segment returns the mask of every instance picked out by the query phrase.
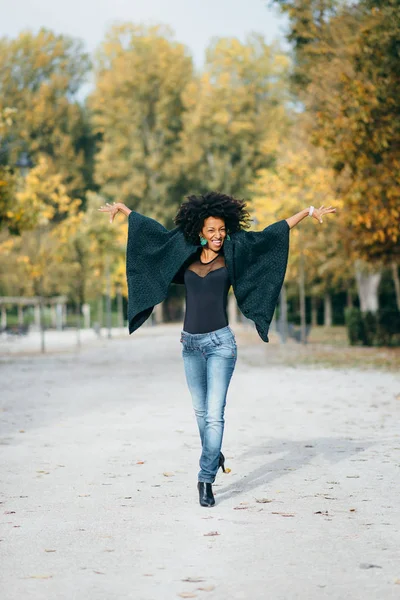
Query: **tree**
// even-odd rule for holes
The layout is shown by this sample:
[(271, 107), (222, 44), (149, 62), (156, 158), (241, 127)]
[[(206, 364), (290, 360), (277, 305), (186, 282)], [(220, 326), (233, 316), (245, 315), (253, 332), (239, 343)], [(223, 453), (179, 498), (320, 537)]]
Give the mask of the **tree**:
[[(262, 229), (272, 222), (289, 216), (310, 205), (317, 206), (334, 204), (338, 209), (342, 205), (337, 196), (334, 173), (327, 163), (327, 159), (324, 152), (307, 143), (303, 134), (299, 135), (300, 126), (297, 134), (290, 137), (281, 145), (276, 167), (269, 170), (265, 169), (260, 171), (257, 179), (251, 189), (253, 194), (252, 205), (253, 213), (257, 223), (257, 228)], [(329, 302), (329, 297), (334, 288), (345, 288), (351, 276), (347, 265), (343, 244), (343, 232), (342, 217), (339, 212), (331, 221), (320, 226), (314, 221), (302, 224), (291, 231), (291, 249), (286, 280), (290, 287), (299, 286), (302, 324), (305, 329), (305, 283), (308, 287), (308, 294), (315, 297), (324, 296), (325, 302)]]
[(284, 133), (288, 123), (288, 102), (287, 79), (289, 62), (286, 56), (276, 48), (267, 45), (260, 35), (251, 35), (244, 45), (235, 39), (216, 39), (208, 49), (204, 75), (190, 82), (184, 93), (184, 127), (181, 137), (182, 152), (180, 158), (180, 166), (191, 188), (198, 191), (221, 189), (226, 193), (241, 196), (246, 194), (257, 170), (269, 167), (274, 164), (279, 137)]
[(100, 297), (105, 291), (105, 273), (108, 260), (110, 262), (111, 283), (119, 286), (126, 297), (127, 293), (125, 269), (125, 258), (127, 227), (127, 223), (119, 223), (113, 228), (97, 209), (105, 201), (97, 194), (89, 191), (86, 201), (86, 210), (71, 210), (67, 218), (58, 227), (55, 233), (59, 243), (57, 255), (58, 261), (68, 266), (68, 287), (70, 297), (81, 305), (89, 300), (94, 300)]
[(12, 218), (10, 210), (12, 206), (16, 182), (16, 178), (10, 168), (2, 161), (4, 150), (4, 141), (12, 127), (14, 120), (15, 109), (7, 107), (0, 111), (0, 228), (5, 226), (11, 231), (17, 228), (17, 224)]
[(162, 27), (143, 27), (126, 24), (111, 29), (99, 51), (95, 67), (96, 77), (96, 86), (89, 103), (93, 113), (92, 120), (95, 131), (101, 138), (96, 159), (95, 177), (102, 195), (109, 199), (118, 199), (135, 209), (164, 222), (175, 214), (177, 201), (176, 194), (180, 176), (175, 163), (182, 123), (182, 92), (192, 76), (192, 61), (183, 45), (175, 42), (169, 29)]
[(85, 169), (85, 149), (86, 143), (85, 114), (76, 99), (77, 92), (84, 82), (90, 67), (88, 55), (84, 52), (80, 41), (42, 29), (36, 35), (29, 32), (21, 33), (16, 39), (0, 38), (0, 114), (7, 106), (17, 110), (17, 118), (12, 128), (3, 140), (2, 162), (13, 167), (21, 150), (28, 151), (34, 163), (39, 155), (45, 155), (53, 161), (56, 171), (61, 175), (69, 193), (76, 197), (82, 194), (86, 186), (84, 179)]
[(11, 220), (18, 225), (20, 235), (12, 237), (4, 242), (8, 257), (3, 264), (3, 273), (7, 278), (11, 287), (13, 280), (17, 287), (15, 292), (31, 294), (42, 296), (58, 293), (65, 293), (67, 290), (65, 265), (57, 259), (59, 248), (62, 241), (59, 234), (58, 226), (69, 214), (77, 211), (80, 201), (70, 197), (60, 175), (53, 172), (53, 164), (42, 155), (37, 164), (28, 174), (23, 185), (15, 194), (15, 198), (8, 212)]
[[(301, 68), (299, 95), (310, 118), (310, 140), (326, 150), (329, 162), (341, 180), (340, 194), (344, 204), (344, 240), (349, 258), (354, 261), (361, 305), (364, 310), (378, 308), (378, 288), (382, 266), (398, 263), (399, 252), (398, 237), (400, 165), (400, 135), (399, 102), (400, 80), (398, 74), (398, 41), (400, 33), (400, 6), (398, 0), (361, 0), (352, 4), (333, 3), (329, 11), (329, 2), (322, 2), (325, 8), (324, 19), (318, 21), (315, 9), (318, 3), (313, 0), (291, 1), (282, 0), (280, 4), (290, 14), (292, 26), (290, 34), (295, 43), (297, 63)], [(308, 29), (312, 36), (300, 44), (302, 27), (301, 11), (307, 9), (314, 26)]]

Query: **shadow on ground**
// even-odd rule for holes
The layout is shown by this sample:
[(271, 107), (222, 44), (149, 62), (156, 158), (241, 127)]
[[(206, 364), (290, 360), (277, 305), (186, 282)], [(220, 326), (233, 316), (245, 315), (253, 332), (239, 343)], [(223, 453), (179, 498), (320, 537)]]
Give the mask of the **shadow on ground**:
[(340, 438), (316, 438), (318, 439), (293, 441), (289, 440), (277, 440), (273, 443), (269, 442), (263, 445), (252, 448), (238, 457), (238, 461), (251, 457), (279, 454), (280, 456), (271, 462), (267, 462), (253, 471), (244, 476), (241, 480), (222, 487), (217, 487), (218, 502), (230, 499), (264, 485), (269, 484), (286, 473), (298, 470), (308, 464), (317, 457), (323, 457), (333, 464), (352, 457), (372, 446), (375, 442), (371, 441)]

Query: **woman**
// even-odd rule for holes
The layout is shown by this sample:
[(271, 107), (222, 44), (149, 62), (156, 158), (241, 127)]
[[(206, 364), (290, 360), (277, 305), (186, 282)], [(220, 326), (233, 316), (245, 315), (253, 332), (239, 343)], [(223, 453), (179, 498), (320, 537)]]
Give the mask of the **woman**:
[(239, 308), (246, 316), (254, 321), (261, 340), (268, 342), (268, 330), (284, 278), (288, 257), (290, 229), (309, 215), (322, 223), (322, 215), (336, 211), (333, 207), (317, 209), (310, 207), (285, 220), (279, 221), (258, 232), (244, 231), (249, 227), (250, 219), (245, 202), (217, 192), (211, 192), (203, 196), (189, 196), (181, 206), (175, 218), (176, 229), (168, 230), (156, 221), (132, 211), (121, 203), (106, 204), (98, 210), (110, 213), (110, 223), (119, 211), (129, 217), (127, 254), (128, 308), (129, 333), (135, 331), (150, 315), (155, 305), (164, 300), (170, 283), (184, 283), (186, 290), (186, 306), (183, 330), (181, 334), (182, 352), (187, 383), (191, 394), (202, 446), (198, 487), (200, 505), (208, 507), (215, 504), (212, 488), (219, 466), (224, 472), (224, 457), (221, 450), (224, 427), (224, 412), (228, 387), (236, 364), (237, 352), (235, 337), (229, 326), (226, 307), (228, 291), (232, 285)]

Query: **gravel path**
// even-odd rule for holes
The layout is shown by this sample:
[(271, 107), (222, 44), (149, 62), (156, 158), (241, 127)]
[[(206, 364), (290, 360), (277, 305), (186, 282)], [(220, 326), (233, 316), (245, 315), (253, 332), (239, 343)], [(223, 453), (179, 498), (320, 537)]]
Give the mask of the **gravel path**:
[(196, 488), (199, 442), (180, 356), (179, 325), (143, 329), (124, 339), (98, 341), (78, 352), (29, 357), (4, 357), (0, 363), (1, 415), (0, 593), (2, 600), (115, 600), (166, 600), (183, 597), (210, 600), (345, 600), (383, 600), (400, 598), (400, 437), (399, 433), (400, 381), (392, 372), (297, 368), (269, 364), (265, 343), (249, 344), (248, 336), (237, 329), (239, 357), (228, 397), (224, 450), (231, 474), (219, 474), (214, 488), (217, 505), (210, 509), (199, 507)]

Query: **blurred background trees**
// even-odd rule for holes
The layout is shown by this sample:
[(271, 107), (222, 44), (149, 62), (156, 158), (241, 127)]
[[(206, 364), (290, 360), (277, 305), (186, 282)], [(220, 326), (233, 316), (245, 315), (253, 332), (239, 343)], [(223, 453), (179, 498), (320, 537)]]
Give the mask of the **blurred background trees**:
[[(256, 230), (310, 205), (334, 204), (339, 210), (327, 223), (304, 222), (291, 233), (291, 253), (285, 288), (286, 308), (291, 322), (305, 324), (343, 324), (346, 310), (348, 324), (363, 332), (353, 343), (376, 343), (384, 322), (395, 322), (400, 308), (399, 255), (400, 156), (399, 73), (400, 5), (398, 0), (361, 0), (346, 4), (337, 0), (269, 0), (289, 16), (287, 36), (293, 51), (285, 54), (276, 44), (270, 45), (257, 33), (244, 40), (217, 38), (210, 43), (202, 70), (195, 70), (189, 50), (177, 41), (168, 26), (148, 26), (126, 23), (111, 28), (91, 61), (80, 41), (44, 29), (38, 33), (23, 32), (15, 39), (0, 39), (0, 295), (66, 295), (75, 307), (90, 302), (102, 322), (104, 296), (112, 296), (121, 314), (122, 298), (126, 297), (125, 264), (126, 221), (119, 219), (115, 228), (95, 209), (106, 201), (119, 201), (172, 227), (176, 210), (187, 194), (216, 189), (248, 199)], [(79, 94), (90, 73), (94, 74), (94, 87), (85, 102)]]

